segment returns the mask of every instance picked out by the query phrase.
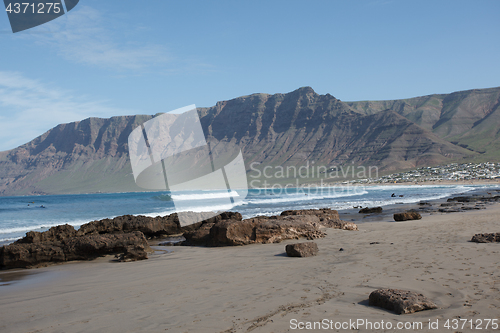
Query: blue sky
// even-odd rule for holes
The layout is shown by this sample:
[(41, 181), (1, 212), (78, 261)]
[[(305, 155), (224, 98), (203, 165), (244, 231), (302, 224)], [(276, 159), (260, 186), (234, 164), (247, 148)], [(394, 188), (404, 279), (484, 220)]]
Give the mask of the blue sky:
[(493, 0), (469, 1), (248, 1), (80, 0), (79, 5), (66, 15), (48, 23), (23, 32), (12, 34), (6, 13), (0, 15), (0, 150), (10, 149), (29, 141), (57, 124), (96, 117), (164, 112), (188, 105), (211, 106), (220, 101), (254, 93), (285, 93), (308, 85), (321, 94), (329, 93), (343, 101), (399, 99), (431, 94), (500, 86), (500, 19), (500, 1)]

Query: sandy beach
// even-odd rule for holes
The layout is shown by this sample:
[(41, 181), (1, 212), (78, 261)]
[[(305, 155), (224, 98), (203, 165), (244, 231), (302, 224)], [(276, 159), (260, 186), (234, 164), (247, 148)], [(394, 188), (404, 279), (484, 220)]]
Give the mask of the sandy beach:
[[(112, 262), (113, 257), (106, 257), (90, 262), (80, 262), (22, 271), (30, 274), (17, 282), (0, 286), (0, 332), (267, 332), (290, 332), (299, 330), (297, 325), (327, 320), (331, 327), (308, 331), (347, 331), (335, 328), (335, 323), (362, 320), (387, 324), (422, 322), (424, 326), (413, 330), (421, 332), (471, 332), (469, 321), (464, 329), (444, 328), (447, 319), (468, 319), (475, 325), (478, 319), (500, 319), (500, 244), (480, 244), (468, 242), (475, 233), (498, 232), (499, 204), (493, 204), (485, 210), (446, 214), (424, 214), (421, 221), (393, 222), (389, 216), (385, 222), (368, 222), (359, 224), (360, 231), (327, 230), (327, 237), (316, 240), (320, 250), (319, 256), (306, 258), (289, 258), (284, 253), (284, 246), (295, 241), (273, 244), (215, 248), (189, 247), (170, 247), (171, 252), (157, 252), (144, 261), (125, 263)], [(398, 315), (368, 305), (368, 294), (378, 288), (398, 288), (420, 292), (435, 302), (440, 309), (406, 315)], [(391, 332), (395, 329), (371, 329), (361, 325), (357, 331)], [(427, 328), (429, 321), (439, 323), (439, 330)], [(17, 271), (7, 271), (0, 274), (13, 274)]]

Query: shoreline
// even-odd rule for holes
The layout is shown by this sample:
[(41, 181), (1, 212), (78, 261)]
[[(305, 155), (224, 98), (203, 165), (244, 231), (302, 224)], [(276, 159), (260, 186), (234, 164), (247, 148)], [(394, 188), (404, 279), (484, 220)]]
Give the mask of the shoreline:
[[(364, 186), (369, 187), (374, 186), (394, 186), (403, 187), (430, 186), (438, 186), (442, 185), (449, 186), (457, 186), (455, 185), (464, 186), (482, 186), (487, 185), (492, 186), (496, 186), (500, 189), (500, 184), (494, 183), (485, 183), (463, 184), (459, 184), (455, 183), (451, 184), (418, 184), (418, 185), (410, 183), (399, 183), (395, 184), (389, 183), (384, 184), (373, 184), (365, 185), (357, 184), (353, 185), (351, 184), (347, 186), (354, 188), (361, 188)], [(406, 207), (410, 207), (407, 205), (414, 205), (418, 202), (416, 201), (412, 203), (405, 203), (399, 207), (399, 204), (391, 204), (383, 205), (382, 207), (392, 208), (397, 207), (403, 208)], [(354, 215), (355, 211), (349, 208), (332, 208), (339, 211), (339, 214), (344, 214), (347, 212)], [(23, 237), (25, 233), (23, 235), (18, 237), (19, 238), (0, 241), (0, 247), (4, 245), (10, 244)], [(133, 214), (137, 216), (141, 215), (146, 216), (151, 216), (155, 214), (151, 214), (146, 213), (144, 214)], [(32, 229), (29, 231), (44, 231), (49, 229), (47, 228), (45, 229)], [(482, 189), (472, 189), (471, 191), (467, 191), (466, 193), (472, 193)], [(112, 218), (120, 215), (112, 216), (107, 217)], [(245, 218), (250, 218), (253, 216), (245, 216)], [(86, 223), (92, 221), (90, 220), (81, 223)], [(331, 186), (334, 188), (339, 186)], [(458, 191), (457, 193), (452, 195), (458, 195)], [(326, 185), (325, 188), (329, 188)], [(265, 190), (263, 188), (259, 190)], [(318, 206), (317, 208), (323, 208)]]
[[(391, 322), (441, 320), (457, 318), (499, 318), (500, 308), (499, 244), (478, 244), (469, 242), (474, 233), (498, 231), (499, 202), (482, 210), (459, 213), (425, 215), (420, 221), (393, 222), (386, 216), (382, 221), (359, 223), (360, 231), (327, 230), (327, 237), (315, 240), (320, 250), (318, 257), (290, 258), (284, 255), (284, 246), (297, 241), (289, 240), (281, 243), (212, 248), (196, 247), (174, 247), (170, 253), (156, 253), (147, 260), (130, 263), (114, 263), (109, 255), (90, 262), (76, 262), (36, 269), (37, 274), (25, 277), (21, 282), (0, 287), (2, 297), (0, 330), (7, 332), (30, 331), (50, 332), (54, 331), (75, 332), (88, 330), (114, 332), (128, 331), (213, 332), (289, 332), (291, 320), (308, 321), (361, 319)], [(368, 293), (379, 288), (401, 288), (423, 293), (438, 305), (438, 309), (406, 315), (398, 315), (367, 305)]]

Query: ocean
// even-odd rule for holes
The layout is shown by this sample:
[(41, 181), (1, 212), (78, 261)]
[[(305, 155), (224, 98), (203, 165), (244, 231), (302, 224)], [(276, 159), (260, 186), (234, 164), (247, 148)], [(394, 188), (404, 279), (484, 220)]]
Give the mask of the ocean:
[[(224, 192), (190, 191), (173, 193), (162, 192), (110, 193), (33, 196), (0, 197), (0, 242), (4, 243), (13, 241), (22, 237), (29, 231), (44, 231), (53, 226), (64, 224), (69, 224), (78, 227), (82, 224), (95, 220), (129, 214), (151, 216), (166, 215), (175, 212), (174, 202), (182, 202), (185, 209), (198, 212), (205, 211), (221, 211), (228, 210), (240, 212), (244, 218), (260, 215), (275, 215), (285, 210), (296, 209), (307, 209), (328, 207), (339, 211), (357, 206), (384, 206), (399, 203), (409, 203), (436, 199), (477, 189), (488, 188), (488, 185), (386, 185), (382, 186), (358, 186), (297, 188), (261, 189), (250, 189), (245, 199), (237, 206), (233, 207), (221, 205), (218, 199), (229, 196), (237, 196), (240, 191)], [(394, 193), (395, 197), (390, 196)]]

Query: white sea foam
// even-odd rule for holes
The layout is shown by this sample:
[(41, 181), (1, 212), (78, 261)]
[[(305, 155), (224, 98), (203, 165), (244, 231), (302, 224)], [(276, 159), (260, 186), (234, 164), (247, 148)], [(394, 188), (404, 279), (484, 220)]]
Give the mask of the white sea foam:
[(17, 240), (23, 238), (21, 237), (14, 237), (10, 238), (0, 238), (0, 243), (8, 243), (13, 242)]
[[(307, 209), (325, 207), (339, 210), (351, 209), (355, 206), (385, 206), (400, 203), (412, 203), (424, 200), (433, 200), (450, 196), (454, 196), (474, 190), (488, 189), (499, 185), (470, 186), (458, 185), (387, 185), (383, 186), (375, 185), (342, 187), (289, 189), (288, 193), (276, 193), (272, 195), (264, 191), (265, 195), (251, 195), (260, 189), (253, 189), (245, 199), (234, 190), (230, 192), (216, 191), (190, 192), (178, 192), (172, 195), (172, 199), (183, 202), (183, 211), (206, 212), (216, 212), (230, 210), (239, 211), (246, 218), (259, 215), (276, 215), (287, 209)], [(72, 207), (80, 207), (80, 202), (75, 206), (69, 206), (54, 212), (50, 210), (32, 211), (28, 209), (19, 213), (13, 214), (6, 212), (0, 224), (0, 242), (15, 241), (29, 231), (45, 231), (51, 227), (67, 223), (76, 227), (95, 219), (95, 215), (101, 215), (98, 219), (126, 214), (127, 208), (122, 207), (130, 201), (134, 209), (134, 215), (143, 215), (152, 217), (168, 215), (176, 211), (171, 202), (160, 202), (147, 208), (142, 205), (142, 197), (139, 193), (137, 200), (127, 198), (127, 202), (111, 209), (107, 209), (108, 202), (99, 200), (99, 206), (89, 206), (88, 212), (79, 213), (71, 211)], [(236, 199), (236, 208), (231, 204), (226, 204), (228, 196)], [(396, 193), (397, 197), (390, 197), (392, 192)], [(227, 199), (218, 204), (219, 199)], [(109, 203), (116, 205), (116, 200)], [(98, 208), (95, 213), (93, 207)], [(142, 210), (142, 214), (135, 213)], [(300, 192), (290, 193), (295, 190)]]
[(363, 190), (357, 192), (337, 193), (333, 192), (332, 194), (321, 194), (315, 195), (307, 194), (296, 194), (285, 196), (278, 196), (277, 198), (273, 198), (273, 196), (269, 195), (264, 196), (264, 199), (261, 200), (262, 196), (256, 196), (256, 199), (254, 199), (249, 195), (245, 201), (250, 204), (271, 204), (293, 202), (308, 201), (328, 199), (332, 199), (346, 197), (368, 194), (368, 192)]
[(0, 235), (3, 234), (19, 233), (23, 232), (34, 231), (40, 231), (47, 230), (52, 227), (64, 224), (68, 224), (73, 226), (74, 227), (78, 227), (85, 223), (89, 222), (90, 221), (85, 221), (77, 220), (79, 221), (63, 222), (55, 222), (47, 223), (36, 225), (31, 225), (15, 227), (0, 228)]
[(392, 205), (401, 203), (408, 204), (423, 201), (437, 200), (448, 196), (453, 193), (442, 194), (433, 196), (421, 197), (395, 197), (382, 200), (369, 200), (351, 201), (338, 203), (331, 206), (331, 208), (338, 210), (350, 209), (354, 206), (372, 207)]
[(240, 195), (236, 192), (237, 191), (232, 190), (229, 192), (213, 192), (207, 193), (185, 194), (171, 194), (171, 198), (174, 200), (197, 200), (216, 199), (223, 198), (236, 197)]
[(169, 215), (176, 212), (186, 212), (190, 211), (195, 212), (216, 212), (225, 211), (229, 210), (235, 206), (233, 205), (213, 205), (209, 206), (196, 206), (186, 207), (182, 209), (178, 210), (172, 210), (156, 212), (143, 214), (136, 214), (150, 217), (163, 216)]

